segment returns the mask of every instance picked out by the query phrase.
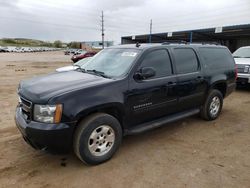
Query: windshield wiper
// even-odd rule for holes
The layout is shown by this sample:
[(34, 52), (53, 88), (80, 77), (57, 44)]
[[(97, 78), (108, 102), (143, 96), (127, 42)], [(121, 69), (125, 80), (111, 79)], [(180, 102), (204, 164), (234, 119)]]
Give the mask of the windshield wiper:
[(104, 73), (105, 72), (98, 71), (94, 69), (92, 70), (86, 70), (86, 72), (92, 73), (96, 75), (101, 76), (105, 78), (111, 78)]
[(82, 68), (80, 67), (82, 66), (76, 65), (72, 65), (77, 67), (77, 69), (74, 69), (78, 71), (79, 70), (84, 73), (86, 73), (86, 70)]

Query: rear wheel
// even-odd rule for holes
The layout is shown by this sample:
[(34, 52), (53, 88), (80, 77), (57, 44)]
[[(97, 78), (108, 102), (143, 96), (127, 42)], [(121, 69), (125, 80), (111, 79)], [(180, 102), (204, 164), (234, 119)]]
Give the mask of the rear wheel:
[(108, 114), (102, 113), (96, 113), (91, 115), (82, 121), (77, 127), (74, 139), (74, 150), (79, 159), (85, 162), (85, 163), (95, 165), (106, 161), (110, 159), (114, 154), (117, 150), (122, 140), (122, 130), (120, 124), (117, 119), (112, 116)]
[(206, 120), (212, 120), (216, 119), (219, 115), (221, 111), (223, 104), (223, 96), (221, 92), (218, 90), (214, 89), (210, 91), (204, 104), (202, 107), (201, 112), (201, 117)]

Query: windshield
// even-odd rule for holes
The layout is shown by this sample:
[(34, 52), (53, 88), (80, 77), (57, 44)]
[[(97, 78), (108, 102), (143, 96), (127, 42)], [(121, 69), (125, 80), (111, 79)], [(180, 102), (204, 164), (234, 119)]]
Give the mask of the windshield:
[(107, 76), (110, 77), (119, 77), (127, 73), (133, 62), (137, 56), (139, 54), (140, 50), (134, 49), (104, 49), (94, 56), (91, 60), (84, 64), (81, 68), (87, 70), (85, 71), (91, 70), (95, 72), (97, 71), (101, 72)]
[(240, 48), (233, 53), (233, 57), (238, 58), (250, 58), (250, 48)]
[(88, 57), (83, 59), (82, 59), (75, 63), (74, 64), (74, 65), (79, 66), (81, 66), (88, 62), (92, 57)]

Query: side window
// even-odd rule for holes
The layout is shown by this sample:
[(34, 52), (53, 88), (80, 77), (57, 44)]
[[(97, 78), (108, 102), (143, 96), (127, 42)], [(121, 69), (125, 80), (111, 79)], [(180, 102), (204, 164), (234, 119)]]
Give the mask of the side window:
[(141, 65), (140, 68), (145, 67), (151, 67), (155, 69), (156, 73), (156, 75), (152, 78), (158, 78), (167, 76), (172, 75), (172, 70), (171, 61), (169, 55), (169, 53), (164, 49), (159, 49), (161, 50), (156, 50), (151, 52), (145, 56)]
[(207, 67), (212, 70), (226, 69), (231, 68), (233, 69), (234, 67), (234, 61), (232, 56), (228, 49), (224, 48), (211, 48), (213, 47), (207, 48), (203, 47), (201, 48), (200, 49), (200, 53), (203, 58), (204, 62), (206, 66)]
[(199, 66), (197, 58), (195, 53), (193, 49), (187, 48), (179, 48), (175, 49), (174, 50), (174, 55), (176, 67), (177, 73), (180, 74), (196, 72), (197, 71)]

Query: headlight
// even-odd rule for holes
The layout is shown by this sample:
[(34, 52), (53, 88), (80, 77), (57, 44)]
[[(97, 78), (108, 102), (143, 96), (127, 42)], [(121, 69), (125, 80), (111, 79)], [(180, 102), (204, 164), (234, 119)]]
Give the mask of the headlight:
[(61, 121), (62, 111), (62, 105), (60, 104), (56, 105), (34, 105), (34, 114), (33, 118), (35, 121), (47, 123), (59, 123)]

